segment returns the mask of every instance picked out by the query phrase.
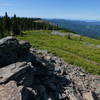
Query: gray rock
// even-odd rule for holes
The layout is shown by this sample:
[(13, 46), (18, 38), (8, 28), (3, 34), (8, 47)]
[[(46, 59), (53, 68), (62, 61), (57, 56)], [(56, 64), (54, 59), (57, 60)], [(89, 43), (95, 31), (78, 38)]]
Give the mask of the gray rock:
[(10, 64), (16, 61), (17, 61), (19, 53), (19, 47), (20, 49), (18, 41), (13, 37), (7, 37), (0, 40), (0, 66), (2, 66)]
[(19, 43), (21, 48), (22, 54), (24, 54), (28, 53), (30, 48), (31, 48), (31, 46), (28, 41), (24, 41), (23, 40), (19, 41)]
[(83, 99), (86, 100), (99, 100), (93, 96), (93, 92), (90, 91), (90, 92), (83, 93)]
[(12, 63), (14, 63), (24, 56), (27, 55), (28, 51), (29, 53), (29, 48), (31, 47), (29, 43), (25, 41), (22, 41), (18, 42), (18, 41), (15, 37), (9, 36), (11, 37), (7, 37), (0, 40), (0, 65), (1, 67), (4, 66), (8, 65)]
[(20, 76), (21, 74), (26, 73), (27, 69), (30, 67), (26, 62), (18, 62), (7, 66), (0, 69), (0, 83), (3, 83), (10, 80), (11, 78), (15, 77), (15, 78)]
[(68, 98), (68, 94), (67, 96), (64, 92), (63, 94), (59, 94), (59, 100), (67, 100)]
[(16, 82), (12, 81), (8, 82), (8, 83), (4, 85), (0, 85), (0, 100), (22, 100), (21, 95), (21, 93), (18, 88), (16, 84)]

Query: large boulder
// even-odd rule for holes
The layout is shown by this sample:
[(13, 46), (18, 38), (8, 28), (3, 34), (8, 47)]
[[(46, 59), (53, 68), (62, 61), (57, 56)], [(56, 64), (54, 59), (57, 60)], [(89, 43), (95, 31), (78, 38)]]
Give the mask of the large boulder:
[(13, 63), (16, 63), (14, 62), (18, 61), (19, 58), (23, 57), (23, 54), (25, 56), (29, 50), (30, 46), (28, 42), (25, 41), (24, 43), (24, 41), (19, 43), (17, 39), (14, 37), (10, 36), (5, 38), (4, 38), (0, 40), (0, 67)]
[(18, 55), (19, 49), (20, 48), (19, 45), (18, 41), (13, 37), (7, 37), (0, 40), (0, 66), (8, 65), (9, 64), (14, 62), (18, 59)]
[[(0, 68), (0, 85), (1, 83), (4, 83), (8, 81), (13, 79), (14, 80), (14, 79), (17, 79), (18, 77), (20, 77), (21, 82), (23, 80), (21, 80), (22, 78), (21, 78), (21, 75), (23, 76), (23, 75), (25, 73), (25, 74), (29, 74), (25, 72), (29, 71), (29, 69), (31, 68), (31, 66), (25, 62), (17, 62), (13, 64), (4, 67), (6, 67)], [(30, 74), (30, 73), (29, 73)], [(24, 76), (25, 77), (25, 76)], [(30, 77), (29, 78), (30, 78)]]

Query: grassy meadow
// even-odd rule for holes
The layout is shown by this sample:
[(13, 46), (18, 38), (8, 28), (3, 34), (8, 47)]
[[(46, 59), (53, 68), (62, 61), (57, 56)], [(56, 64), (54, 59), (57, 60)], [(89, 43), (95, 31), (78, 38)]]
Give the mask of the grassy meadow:
[(68, 39), (67, 36), (61, 36), (55, 35), (51, 35), (51, 31), (45, 30), (36, 30), (34, 31), (25, 31), (23, 36), (17, 36), (17, 38), (22, 40), (26, 40), (30, 42), (32, 46), (33, 47), (38, 49), (47, 50), (51, 53), (53, 53), (55, 55), (60, 57), (70, 64), (72, 64), (76, 66), (83, 67), (81, 68), (85, 69), (85, 71), (93, 74), (97, 74), (100, 75), (100, 47), (98, 47), (100, 44), (100, 40), (97, 40), (85, 37), (82, 36), (82, 40), (80, 40), (80, 37), (76, 36), (71, 36), (71, 39)]

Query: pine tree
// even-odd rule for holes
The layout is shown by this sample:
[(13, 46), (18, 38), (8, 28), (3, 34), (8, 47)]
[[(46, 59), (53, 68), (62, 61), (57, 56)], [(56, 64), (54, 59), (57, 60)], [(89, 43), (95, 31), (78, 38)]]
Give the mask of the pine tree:
[(68, 39), (71, 39), (71, 36), (69, 32), (68, 35)]
[(0, 18), (0, 38), (2, 38), (6, 35), (4, 35), (4, 31), (3, 20), (4, 19)]
[(20, 34), (20, 30), (17, 19), (15, 13), (14, 16), (12, 20), (12, 29), (13, 35), (19, 35)]
[(6, 34), (7, 35), (11, 34), (10, 33), (11, 27), (11, 21), (9, 17), (8, 16), (7, 12), (6, 12), (4, 17), (3, 20), (3, 27)]

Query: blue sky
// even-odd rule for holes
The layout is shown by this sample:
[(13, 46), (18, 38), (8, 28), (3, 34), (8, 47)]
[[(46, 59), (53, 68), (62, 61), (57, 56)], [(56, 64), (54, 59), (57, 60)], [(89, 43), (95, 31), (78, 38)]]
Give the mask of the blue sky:
[(14, 13), (18, 16), (24, 17), (22, 16), (29, 17), (33, 17), (50, 18), (56, 18), (73, 19), (78, 19), (87, 20), (85, 19), (92, 20), (100, 20), (100, 0), (0, 0), (0, 15), (4, 15), (5, 11), (6, 13), (6, 10), (11, 17)]

